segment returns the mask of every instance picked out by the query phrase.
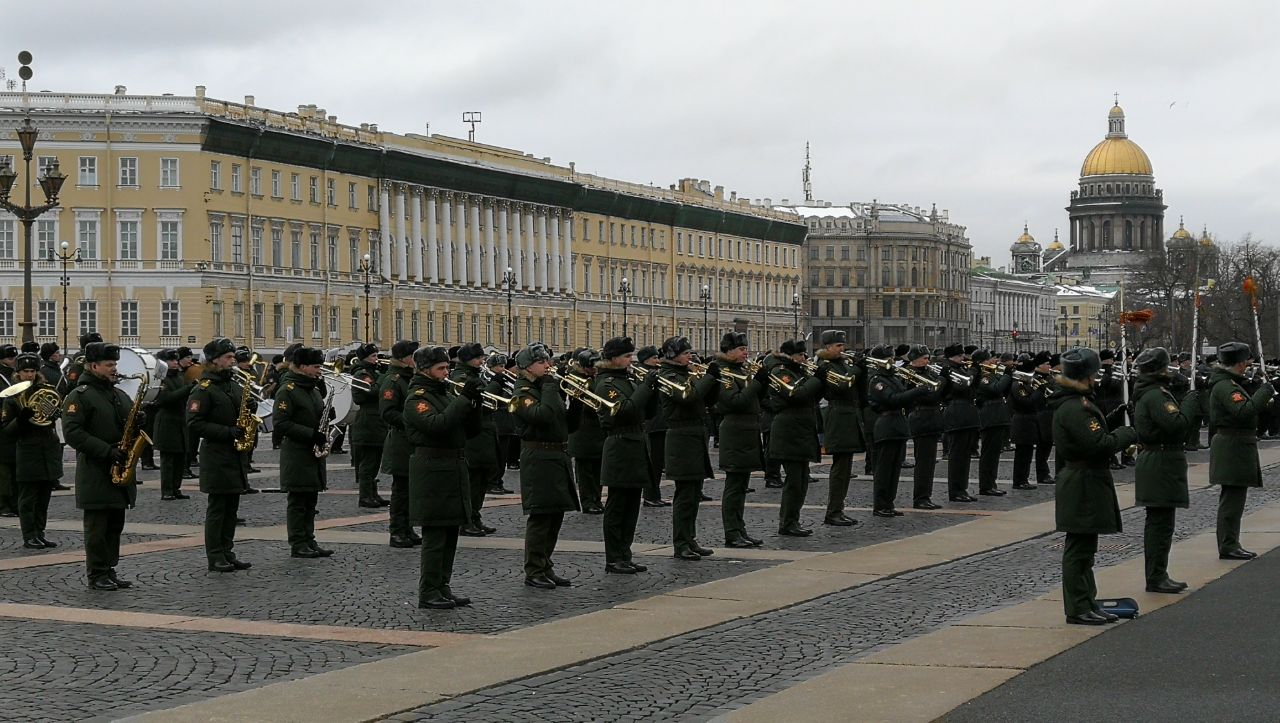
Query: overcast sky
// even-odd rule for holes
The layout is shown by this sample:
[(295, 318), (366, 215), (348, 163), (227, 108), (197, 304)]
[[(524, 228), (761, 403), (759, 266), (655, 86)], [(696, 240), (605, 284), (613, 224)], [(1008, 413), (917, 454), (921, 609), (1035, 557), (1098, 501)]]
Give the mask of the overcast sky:
[[(1280, 51), (1274, 40), (1280, 14), (1273, 3), (1137, 2), (849, 2), (681, 1), (375, 2), (166, 2), (68, 0), (5, 6), (6, 46), (0, 64), (16, 77), (16, 50), (26, 47), (35, 55), (33, 90), (108, 92), (121, 83), (132, 93), (190, 94), (201, 83), (212, 97), (235, 100), (252, 93), (258, 105), (284, 110), (313, 102), (346, 123), (376, 122), (384, 130), (465, 136), (462, 111), (483, 111), (477, 140), (576, 163), (579, 170), (663, 187), (682, 177), (703, 178), (752, 198), (800, 200), (804, 142), (812, 143), (814, 196), (835, 203), (870, 199), (945, 209), (967, 229), (978, 255), (992, 254), (1000, 265), (1025, 221), (1042, 244), (1067, 225), (1065, 208), (1085, 154), (1104, 136), (1112, 93), (1119, 91), (1130, 137), (1147, 151), (1165, 196), (1167, 233), (1184, 214), (1189, 227), (1233, 241), (1248, 232), (1267, 240), (1280, 213), (1280, 140), (1278, 136)], [(25, 41), (13, 29), (24, 25), (35, 32)]]

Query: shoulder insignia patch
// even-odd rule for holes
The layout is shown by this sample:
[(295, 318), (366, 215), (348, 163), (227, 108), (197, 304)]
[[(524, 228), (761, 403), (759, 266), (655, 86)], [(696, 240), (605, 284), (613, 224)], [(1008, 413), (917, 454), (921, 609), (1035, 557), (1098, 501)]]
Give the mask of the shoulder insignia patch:
[(284, 410), (288, 408), (286, 401), (280, 401), (274, 406), (278, 409)]
[(211, 383), (211, 381), (207, 379), (200, 381), (199, 386), (203, 389), (208, 389)]
[(188, 407), (189, 411), (194, 412), (198, 412), (200, 408), (200, 402), (197, 398), (190, 401)]
[(1245, 401), (1245, 395), (1238, 391), (1232, 393), (1231, 400), (1238, 403)]
[(607, 395), (609, 399), (615, 399), (619, 396), (619, 392), (615, 389), (610, 389)]
[(1019, 389), (1019, 396), (1025, 397), (1028, 395), (1027, 388), (1023, 387)]
[(416, 396), (424, 396), (425, 394), (425, 389), (420, 387), (414, 390), (415, 397)]
[(383, 399), (390, 400), (394, 399), (394, 393), (392, 389), (388, 388), (389, 389), (384, 390), (382, 397)]
[(77, 411), (77, 405), (74, 403), (70, 403), (67, 408), (67, 413), (71, 414), (75, 414)]
[(879, 391), (884, 389), (884, 384), (882, 383), (877, 383), (875, 388)]
[(427, 402), (423, 401), (419, 401), (416, 405), (415, 409), (417, 413), (422, 414), (430, 411), (430, 406)]
[(535, 405), (535, 400), (531, 397), (525, 397), (523, 400), (523, 404), (526, 408)]
[(296, 388), (296, 384), (291, 382), (286, 385), (286, 389), (290, 391), (292, 391)]
[(1178, 409), (1177, 405), (1172, 402), (1166, 402), (1165, 406), (1165, 410), (1170, 413), (1177, 413)]
[(1095, 419), (1091, 419), (1088, 425), (1090, 432), (1096, 432), (1101, 430), (1101, 426), (1099, 422)]

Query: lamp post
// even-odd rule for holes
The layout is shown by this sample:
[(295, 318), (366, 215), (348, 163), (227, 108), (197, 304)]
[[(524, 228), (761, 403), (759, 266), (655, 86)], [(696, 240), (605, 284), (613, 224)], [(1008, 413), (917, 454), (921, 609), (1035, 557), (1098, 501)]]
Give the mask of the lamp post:
[(979, 316), (977, 320), (978, 333), (978, 337), (977, 341), (979, 347), (983, 346), (983, 340), (984, 318)]
[(798, 318), (800, 305), (800, 298), (798, 293), (793, 293), (793, 297), (791, 303), (793, 310), (793, 339), (799, 339), (799, 334), (798, 330), (799, 328)]
[(1064, 307), (1060, 318), (1062, 327), (1062, 343), (1060, 349), (1061, 353), (1067, 351), (1068, 341), (1068, 316)]
[(363, 256), (358, 270), (363, 273), (364, 280), (363, 289), (365, 302), (364, 309), (364, 340), (367, 344), (371, 339), (370, 334), (370, 301), (371, 287), (370, 283), (371, 257), (367, 252)]
[(65, 351), (68, 347), (68, 326), (67, 317), (69, 279), (68, 270), (69, 263), (74, 262), (79, 263), (81, 256), (79, 246), (70, 252), (68, 241), (61, 241), (60, 246), (60, 252), (55, 252), (55, 257), (61, 262), (62, 268), (61, 282), (63, 299), (62, 304), (62, 320), (63, 342), (62, 347)]
[(704, 284), (699, 295), (702, 302), (704, 314), (704, 324), (702, 344), (702, 349), (704, 353), (709, 349), (709, 319), (708, 315), (709, 307), (709, 302), (711, 298), (711, 293), (708, 285)]
[[(24, 201), (22, 205), (11, 203), (9, 197), (18, 175), (6, 161), (0, 167), (0, 207), (12, 213), (22, 222), (24, 231), (23, 282), (24, 304), (22, 327), (22, 339), (24, 343), (34, 341), (34, 323), (32, 313), (32, 225), (39, 216), (58, 206), (58, 196), (66, 176), (61, 173), (56, 159), (38, 180), (47, 202), (39, 206), (31, 206), (31, 163), (38, 132), (32, 121), (28, 112), (17, 132), (21, 147), (25, 169), (24, 184)], [(26, 81), (32, 77), (30, 52), (24, 50), (18, 54), (24, 97), (26, 90)]]
[(512, 268), (508, 266), (504, 271), (503, 280), (503, 285), (506, 293), (507, 303), (507, 327), (506, 342), (509, 351), (514, 351), (513, 329), (514, 329), (512, 313), (513, 295), (514, 286), (516, 281), (516, 276)]
[(622, 336), (626, 337), (628, 329), (627, 322), (627, 317), (628, 299), (631, 294), (631, 286), (627, 277), (622, 277), (618, 291), (622, 299), (623, 311)]

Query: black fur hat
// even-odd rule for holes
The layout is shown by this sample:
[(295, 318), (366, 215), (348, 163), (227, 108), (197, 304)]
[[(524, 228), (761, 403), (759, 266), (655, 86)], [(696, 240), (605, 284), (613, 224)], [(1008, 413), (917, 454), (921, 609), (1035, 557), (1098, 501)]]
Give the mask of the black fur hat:
[(118, 361), (120, 358), (120, 347), (99, 341), (97, 342), (91, 342), (84, 347), (84, 357), (86, 363), (111, 361)]
[(457, 357), (459, 361), (465, 363), (475, 359), (484, 357), (484, 349), (477, 341), (472, 343), (461, 345), (457, 351)]
[(1249, 346), (1242, 342), (1229, 342), (1218, 347), (1217, 351), (1218, 363), (1226, 367), (1230, 367), (1248, 360), (1253, 357)]
[(1162, 347), (1150, 347), (1141, 352), (1137, 357), (1134, 362), (1139, 372), (1147, 374), (1158, 373), (1167, 375), (1170, 357), (1166, 349)]
[(692, 346), (688, 338), (683, 336), (670, 337), (663, 343), (661, 352), (664, 358), (669, 359), (673, 359), (683, 353), (692, 350)]
[(609, 360), (632, 353), (636, 350), (633, 340), (629, 337), (613, 337), (604, 344), (602, 351), (602, 355), (604, 359)]
[(965, 352), (964, 346), (958, 343), (952, 343), (954, 344), (947, 345), (943, 351), (943, 355), (948, 358), (958, 356), (962, 356)]
[(727, 332), (722, 338), (720, 344), (720, 352), (727, 352), (736, 348), (749, 346), (747, 334), (739, 332)]
[(785, 355), (790, 356), (796, 354), (801, 354), (806, 352), (806, 345), (804, 339), (794, 339), (783, 341), (780, 347), (780, 352)]
[(656, 347), (652, 345), (648, 345), (639, 349), (636, 356), (638, 362), (642, 363), (648, 359), (658, 356), (659, 353)]
[(448, 352), (444, 347), (436, 346), (429, 346), (427, 347), (420, 347), (413, 352), (413, 359), (414, 365), (417, 369), (424, 370), (441, 363), (447, 363), (450, 361)]
[(1099, 354), (1088, 348), (1075, 348), (1061, 355), (1062, 373), (1065, 377), (1075, 380), (1082, 380), (1091, 379), (1101, 367)]
[(228, 353), (235, 353), (236, 350), (235, 345), (230, 339), (223, 337), (219, 337), (212, 340), (204, 346), (203, 351), (204, 357), (207, 362)]
[(323, 364), (325, 360), (323, 351), (319, 349), (303, 346), (297, 349), (293, 352), (292, 363), (298, 366), (305, 366), (319, 364)]
[(821, 345), (825, 346), (829, 344), (843, 344), (847, 343), (846, 333), (842, 330), (831, 329), (823, 331), (820, 337), (820, 341)]
[(401, 340), (394, 343), (390, 351), (392, 358), (401, 359), (411, 356), (416, 352), (420, 345), (417, 341)]

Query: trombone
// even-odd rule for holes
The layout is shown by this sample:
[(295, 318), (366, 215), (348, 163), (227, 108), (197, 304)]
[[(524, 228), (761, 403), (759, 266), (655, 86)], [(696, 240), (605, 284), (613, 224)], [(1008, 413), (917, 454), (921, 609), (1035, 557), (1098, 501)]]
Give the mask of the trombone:
[(597, 412), (603, 409), (608, 411), (610, 415), (616, 414), (620, 404), (608, 400), (593, 393), (589, 388), (590, 381), (586, 378), (572, 374), (562, 376), (557, 374), (553, 376), (559, 380), (560, 388), (568, 397), (576, 399), (585, 406)]

